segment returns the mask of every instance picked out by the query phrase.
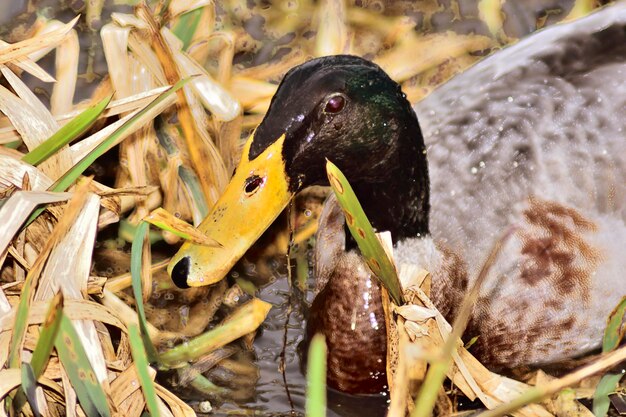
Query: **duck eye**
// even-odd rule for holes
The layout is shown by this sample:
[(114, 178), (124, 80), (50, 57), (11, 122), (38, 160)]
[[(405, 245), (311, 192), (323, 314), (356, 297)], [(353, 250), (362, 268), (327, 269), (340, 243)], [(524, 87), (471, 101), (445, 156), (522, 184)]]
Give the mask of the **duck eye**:
[(327, 113), (338, 113), (344, 108), (345, 104), (345, 98), (341, 95), (335, 95), (331, 97), (330, 97), (327, 102), (324, 111)]
[(246, 179), (245, 185), (244, 187), (244, 191), (247, 196), (249, 196), (255, 193), (262, 186), (264, 182), (264, 178), (261, 177), (256, 175), (252, 175)]

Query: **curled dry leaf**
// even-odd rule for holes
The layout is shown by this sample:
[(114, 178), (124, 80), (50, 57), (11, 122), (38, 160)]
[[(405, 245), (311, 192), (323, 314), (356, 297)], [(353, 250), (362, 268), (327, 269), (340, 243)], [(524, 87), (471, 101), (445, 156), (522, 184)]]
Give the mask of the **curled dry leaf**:
[(410, 337), (411, 341), (415, 341), (416, 338), (428, 335), (428, 331), (427, 327), (419, 325), (419, 324), (413, 321), (406, 321), (404, 324), (404, 328), (409, 337)]
[[(16, 59), (7, 64), (15, 65), (17, 67), (44, 82), (54, 82), (55, 78), (53, 77), (36, 63), (28, 57), (21, 57), (23, 58)], [(0, 50), (6, 48), (10, 46), (10, 44), (4, 41), (0, 40)]]
[(394, 311), (398, 314), (402, 316), (407, 320), (419, 323), (422, 323), (431, 318), (436, 318), (437, 312), (431, 309), (422, 306), (416, 305), (405, 305), (401, 306), (395, 306)]
[(19, 229), (28, 218), (35, 207), (42, 204), (64, 201), (71, 197), (71, 193), (60, 193), (27, 191), (18, 191), (12, 195), (9, 199), (0, 209), (0, 223), (4, 225), (0, 230), (0, 254), (5, 251)]
[(208, 6), (213, 6), (213, 0), (191, 0), (193, 1), (185, 0), (172, 0), (169, 5), (169, 11), (172, 16), (175, 17), (181, 14), (189, 12), (198, 8)]
[[(0, 50), (0, 63), (4, 63), (23, 58), (36, 53), (44, 51), (46, 53), (52, 48), (62, 41), (78, 21), (79, 15), (67, 24), (56, 27), (51, 27), (51, 30), (46, 30), (34, 37), (11, 45)], [(38, 57), (29, 56), (36, 61)]]
[[(233, 98), (231, 94), (216, 81), (211, 76), (203, 67), (193, 60), (185, 53), (179, 50), (173, 50), (174, 58), (181, 72), (182, 76), (187, 77), (195, 76), (190, 84), (205, 108), (210, 111), (221, 121), (229, 121), (239, 116), (242, 110), (238, 101)], [(168, 34), (164, 37), (168, 40), (175, 36), (165, 28), (161, 30), (165, 34)]]
[(161, 208), (157, 208), (148, 215), (143, 220), (165, 230), (191, 241), (196, 244), (212, 247), (223, 247), (220, 243), (214, 239), (210, 238), (198, 229), (178, 218)]

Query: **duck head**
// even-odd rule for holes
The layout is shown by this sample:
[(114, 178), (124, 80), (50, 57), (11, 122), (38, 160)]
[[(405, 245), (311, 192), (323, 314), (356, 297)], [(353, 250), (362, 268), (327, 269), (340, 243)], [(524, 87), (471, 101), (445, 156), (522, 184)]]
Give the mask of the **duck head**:
[(198, 228), (221, 243), (222, 247), (209, 247), (185, 243), (169, 264), (168, 271), (178, 287), (209, 285), (221, 280), (237, 261), (275, 219), (296, 193), (307, 186), (328, 184), (325, 167), (326, 158), (336, 164), (348, 178), (374, 227), (379, 230), (390, 230), (394, 239), (426, 233), (428, 229), (428, 174), (423, 140), (414, 111), (399, 86), (377, 65), (358, 57), (339, 55), (311, 60), (289, 71), (281, 82), (264, 119), (247, 141), (239, 164), (228, 186), (207, 217)]

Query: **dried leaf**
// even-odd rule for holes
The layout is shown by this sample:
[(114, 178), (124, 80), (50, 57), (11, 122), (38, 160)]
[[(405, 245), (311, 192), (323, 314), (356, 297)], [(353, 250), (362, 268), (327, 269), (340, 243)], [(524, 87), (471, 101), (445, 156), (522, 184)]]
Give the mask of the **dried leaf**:
[(161, 208), (157, 208), (148, 215), (143, 220), (155, 226), (179, 236), (196, 244), (212, 247), (223, 247), (220, 243), (206, 235), (198, 229), (178, 218)]
[(404, 306), (394, 307), (394, 311), (402, 316), (407, 320), (419, 323), (425, 322), (428, 319), (436, 317), (437, 312), (422, 306), (414, 305), (402, 305)]
[(43, 32), (37, 36), (14, 44), (8, 47), (0, 49), (0, 64), (8, 62), (28, 56), (28, 55), (47, 48), (52, 48), (62, 41), (71, 30), (78, 20), (80, 16), (76, 16), (72, 21), (53, 30)]

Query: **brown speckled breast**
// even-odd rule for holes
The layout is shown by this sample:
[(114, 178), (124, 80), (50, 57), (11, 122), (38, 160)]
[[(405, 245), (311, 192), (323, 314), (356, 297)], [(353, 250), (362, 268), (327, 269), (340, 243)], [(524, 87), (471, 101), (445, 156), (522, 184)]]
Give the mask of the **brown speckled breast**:
[(319, 293), (312, 304), (310, 317), (307, 323), (307, 334), (309, 338), (319, 331), (326, 336), (328, 350), (328, 382), (329, 386), (348, 393), (372, 394), (384, 392), (387, 388), (386, 369), (386, 332), (379, 287), (375, 278), (370, 276), (367, 268), (355, 252), (345, 253), (338, 263), (337, 268), (324, 289)]
[(309, 340), (317, 332), (325, 335), (328, 348), (328, 382), (329, 386), (348, 393), (370, 394), (383, 392), (387, 389), (386, 368), (386, 334), (384, 317), (381, 302), (379, 284), (356, 251), (344, 252), (344, 217), (336, 203), (330, 204), (326, 203), (322, 212), (315, 253), (315, 272), (317, 293), (311, 308), (307, 326), (307, 336)]

